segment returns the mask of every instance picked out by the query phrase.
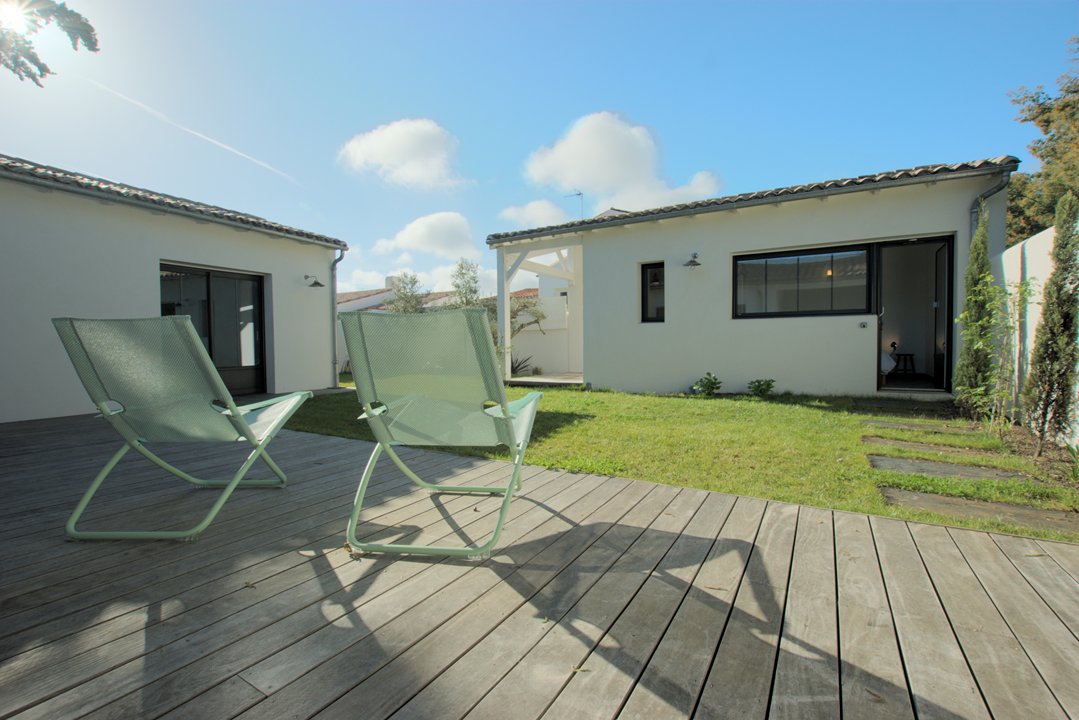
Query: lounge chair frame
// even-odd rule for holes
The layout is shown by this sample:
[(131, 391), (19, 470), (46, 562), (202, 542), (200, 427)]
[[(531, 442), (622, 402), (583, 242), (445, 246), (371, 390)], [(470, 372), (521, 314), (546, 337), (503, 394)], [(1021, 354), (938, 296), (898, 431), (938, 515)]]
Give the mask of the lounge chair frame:
[[(235, 404), (187, 315), (170, 317), (123, 320), (53, 319), (53, 323), (89, 396), (101, 414), (124, 440), (81, 497), (66, 524), (67, 535), (79, 540), (193, 540), (211, 524), (236, 487), (282, 488), (287, 484), (287, 477), (265, 449), (295, 411), (313, 393), (301, 391), (241, 406)], [(169, 474), (200, 487), (223, 489), (200, 523), (180, 530), (79, 530), (77, 524), (106, 478), (132, 449)], [(132, 389), (114, 380), (109, 367), (124, 361), (101, 352), (100, 341), (126, 337), (153, 337), (171, 345), (170, 361), (182, 366), (189, 401), (195, 395), (190, 433), (182, 427), (153, 428), (145, 420), (168, 413), (168, 399), (152, 392), (134, 414), (118, 398), (131, 398)], [(145, 445), (154, 441), (183, 442), (247, 442), (253, 449), (228, 481), (198, 478), (172, 465)], [(246, 474), (260, 459), (276, 477), (269, 479), (246, 479)], [(159, 367), (157, 372), (170, 373), (170, 367)]]
[[(376, 441), (360, 481), (347, 527), (347, 541), (354, 553), (401, 553), (482, 559), (487, 557), (498, 542), (513, 496), (521, 487), (520, 477), (523, 460), (532, 431), (541, 393), (533, 392), (514, 402), (507, 401), (499, 371), (485, 311), (481, 309), (461, 309), (422, 314), (419, 318), (409, 314), (376, 313), (359, 311), (339, 314), (356, 382), (358, 399), (364, 411), (359, 419), (367, 421)], [(400, 397), (384, 402), (380, 390), (381, 380), (373, 357), (386, 349), (387, 335), (374, 336), (364, 327), (371, 324), (396, 323), (400, 328), (397, 332), (415, 341), (423, 322), (444, 321), (459, 324), (460, 332), (457, 341), (475, 353), (471, 357), (478, 365), (489, 407), (483, 407), (485, 397), (475, 397), (475, 406), (463, 422), (488, 421), (487, 442), (468, 442), (469, 434), (454, 442), (443, 436), (418, 437), (408, 432), (399, 432), (401, 412), (414, 402), (418, 406), (432, 399), (425, 396)], [(501, 496), (502, 500), (494, 529), (485, 542), (462, 546), (367, 542), (356, 537), (367, 487), (382, 452), (413, 483), (433, 493), (463, 493)], [(513, 469), (505, 486), (445, 485), (426, 481), (410, 469), (393, 448), (399, 445), (466, 446), (506, 446), (512, 451)]]

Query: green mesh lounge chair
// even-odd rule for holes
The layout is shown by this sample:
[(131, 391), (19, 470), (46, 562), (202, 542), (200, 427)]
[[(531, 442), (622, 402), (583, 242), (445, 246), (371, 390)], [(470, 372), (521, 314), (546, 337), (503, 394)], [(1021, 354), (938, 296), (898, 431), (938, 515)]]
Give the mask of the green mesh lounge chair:
[[(300, 392), (240, 407), (234, 403), (187, 315), (144, 319), (116, 320), (53, 319), (53, 323), (79, 377), (95, 406), (125, 441), (103, 468), (80, 500), (67, 523), (67, 534), (78, 539), (193, 539), (209, 525), (237, 486), (282, 487), (287, 477), (266, 452), (266, 447), (282, 425), (312, 393)], [(186, 530), (125, 530), (77, 531), (77, 522), (103, 481), (131, 448), (170, 473), (196, 485), (224, 488), (202, 522)], [(147, 449), (146, 442), (248, 442), (253, 450), (229, 481), (198, 479), (178, 469)], [(260, 458), (277, 478), (243, 480), (247, 472)]]
[[(534, 393), (508, 404), (484, 309), (466, 309), (414, 314), (347, 312), (339, 314), (363, 413), (377, 441), (361, 479), (347, 530), (347, 541), (355, 552), (392, 552), (484, 558), (496, 544), (514, 492), (520, 488), (520, 470), (541, 394)], [(486, 543), (466, 547), (365, 543), (355, 537), (367, 484), (383, 451), (409, 479), (422, 487), (437, 492), (502, 494), (503, 498), (496, 527)], [(505, 445), (513, 452), (514, 468), (506, 487), (451, 486), (428, 483), (410, 470), (395, 452), (394, 445), (491, 447)]]

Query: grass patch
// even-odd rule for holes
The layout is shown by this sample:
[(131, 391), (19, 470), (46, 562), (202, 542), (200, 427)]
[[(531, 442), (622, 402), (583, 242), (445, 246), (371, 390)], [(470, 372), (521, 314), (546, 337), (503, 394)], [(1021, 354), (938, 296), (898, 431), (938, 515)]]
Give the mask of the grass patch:
[(976, 434), (921, 431), (873, 426), (865, 426), (866, 433), (882, 438), (924, 443), (950, 448), (998, 451), (1006, 451), (1006, 444), (993, 433), (985, 432)]
[[(784, 395), (763, 399), (747, 396), (724, 396), (712, 399), (684, 396), (660, 396), (545, 388), (526, 463), (577, 472), (612, 475), (841, 510), (939, 522), (940, 517), (885, 504), (879, 485), (1057, 509), (1079, 508), (1079, 491), (1054, 484), (1026, 459), (1008, 452), (994, 437), (872, 428), (872, 434), (908, 440), (1000, 451), (972, 462), (971, 456), (926, 452), (924, 457), (1019, 470), (1032, 476), (1032, 481), (957, 481), (871, 469), (866, 452), (917, 457), (919, 452), (862, 443), (868, 419), (922, 422), (928, 426), (942, 423), (940, 406), (907, 404), (894, 416), (885, 408), (848, 398), (820, 398)], [(288, 423), (290, 429), (372, 440), (365, 422), (355, 420), (361, 411), (353, 393), (319, 395), (305, 404)], [(999, 531), (1000, 524), (947, 518), (949, 523)], [(1025, 533), (1077, 541), (1079, 537), (1025, 529)], [(507, 453), (481, 449), (468, 453), (506, 459)], [(508, 388), (510, 399), (522, 396), (528, 389)]]

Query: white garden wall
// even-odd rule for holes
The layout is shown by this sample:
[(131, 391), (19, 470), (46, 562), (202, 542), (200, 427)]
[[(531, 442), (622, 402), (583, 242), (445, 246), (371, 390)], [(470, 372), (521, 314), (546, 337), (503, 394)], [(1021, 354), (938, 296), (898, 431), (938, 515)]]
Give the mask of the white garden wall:
[[(1026, 380), (1034, 347), (1036, 333), (1042, 314), (1041, 303), (1045, 284), (1054, 268), (1053, 251), (1055, 228), (1049, 228), (1007, 249), (1002, 255), (1004, 278), (1008, 286), (1028, 281), (1031, 295), (1025, 311), (1021, 314), (1016, 341), (1016, 368), (1015, 373), (1016, 403)], [(1079, 417), (1072, 425), (1072, 431), (1067, 440), (1073, 443), (1079, 438)]]

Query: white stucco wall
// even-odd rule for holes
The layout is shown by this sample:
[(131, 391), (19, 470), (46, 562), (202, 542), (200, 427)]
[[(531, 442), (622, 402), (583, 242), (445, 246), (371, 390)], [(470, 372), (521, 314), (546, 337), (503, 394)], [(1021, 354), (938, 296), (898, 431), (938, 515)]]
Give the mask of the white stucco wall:
[(1041, 301), (1044, 285), (1053, 269), (1052, 251), (1055, 234), (1055, 228), (1049, 228), (1007, 249), (1003, 254), (1002, 260), (1005, 284), (1010, 285), (1026, 281), (1030, 284), (1031, 297), (1025, 313), (1021, 320), (1017, 342), (1019, 381), (1019, 387), (1025, 379), (1027, 363), (1033, 350), (1036, 330), (1041, 318)]
[[(956, 315), (962, 310), (963, 281), (970, 241), (970, 206), (977, 196), (996, 183), (996, 176), (962, 179), (801, 200), (590, 231), (581, 235), (584, 258), (584, 379), (595, 387), (647, 392), (681, 392), (710, 370), (724, 382), (723, 391), (742, 391), (753, 378), (774, 378), (777, 391), (834, 394), (871, 395), (877, 393), (877, 332), (875, 315), (742, 319), (732, 318), (734, 255), (946, 235), (955, 236), (953, 287)], [(665, 322), (640, 323), (640, 264), (665, 262)], [(990, 198), (990, 256), (996, 258), (1003, 249), (1005, 192)], [(700, 253), (700, 268), (683, 267), (692, 252)], [(951, 348), (954, 360), (958, 341)]]
[(541, 323), (542, 330), (534, 326), (530, 326), (517, 334), (512, 341), (512, 352), (514, 357), (523, 359), (531, 356), (529, 363), (532, 368), (540, 368), (546, 374), (571, 372), (570, 367), (569, 337), (567, 329), (568, 311), (568, 298), (556, 293), (567, 291), (564, 287), (553, 290), (554, 296), (540, 297), (540, 303), (546, 316), (545, 320)]
[(40, 189), (23, 183), (0, 179), (0, 299), (6, 311), (0, 317), (0, 336), (3, 340), (0, 422), (87, 413), (93, 411), (49, 320), (58, 316), (109, 318), (160, 316), (161, 304), (159, 269), (162, 262), (264, 275), (268, 391), (282, 392), (331, 386), (333, 377), (330, 287), (309, 289), (303, 275), (316, 275), (327, 285), (335, 252), (328, 247), (305, 244), (255, 231), (248, 231), (58, 191)]
[[(1056, 229), (1051, 227), (1009, 248), (1003, 253), (1002, 260), (1005, 282), (1009, 285), (1028, 281), (1031, 294), (1025, 312), (1021, 313), (1018, 334), (1015, 340), (1016, 361), (1015, 366), (1015, 386), (1016, 396), (1012, 401), (1017, 405), (1029, 371), (1031, 357), (1034, 350), (1036, 332), (1041, 319), (1044, 286), (1054, 268), (1052, 253)], [(1079, 418), (1073, 423), (1071, 433), (1067, 440), (1074, 443), (1079, 436)]]

